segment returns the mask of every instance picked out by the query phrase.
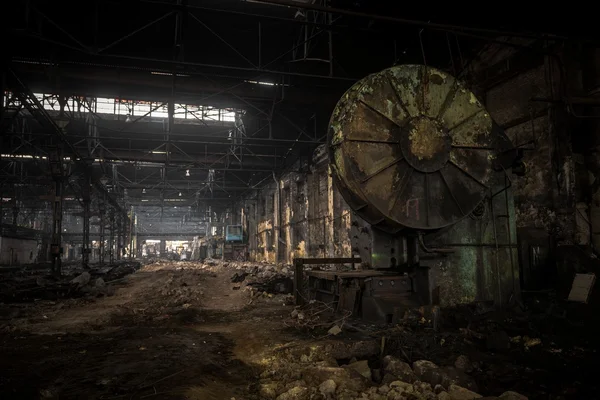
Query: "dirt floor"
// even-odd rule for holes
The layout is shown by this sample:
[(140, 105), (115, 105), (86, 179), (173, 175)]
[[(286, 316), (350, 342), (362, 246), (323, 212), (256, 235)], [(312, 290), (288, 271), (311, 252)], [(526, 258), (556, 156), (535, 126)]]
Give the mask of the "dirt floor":
[(260, 307), (249, 307), (249, 294), (241, 290), (232, 290), (231, 272), (223, 270), (218, 273), (199, 268), (182, 268), (178, 263), (148, 266), (122, 281), (110, 297), (4, 305), (3, 312), (6, 319), (1, 339), (0, 378), (0, 399), (67, 398), (107, 399), (128, 398), (164, 398), (209, 399), (242, 398), (249, 392), (258, 375), (261, 356), (275, 345), (288, 342), (285, 334), (273, 334), (282, 328), (281, 318), (291, 312), (280, 304), (263, 303)]
[[(597, 389), (583, 370), (594, 365), (594, 350), (576, 343), (547, 342), (547, 337), (526, 337), (519, 332), (536, 332), (528, 319), (520, 329), (518, 316), (497, 315), (487, 310), (469, 310), (466, 322), (463, 312), (445, 314), (445, 322), (455, 328), (443, 332), (433, 329), (431, 321), (418, 313), (407, 317), (406, 323), (393, 326), (368, 326), (358, 321), (320, 318), (320, 310), (295, 309), (288, 295), (275, 293), (280, 289), (250, 290), (252, 279), (264, 280), (279, 271), (284, 277), (289, 271), (262, 266), (249, 268), (218, 263), (158, 262), (149, 265), (111, 284), (112, 290), (77, 298), (0, 304), (0, 399), (280, 399), (420, 399), (433, 398), (460, 399), (448, 386), (454, 383), (484, 394), (498, 396), (508, 390), (516, 390), (533, 398), (588, 398)], [(422, 359), (431, 360), (447, 369), (424, 370), (416, 368), (414, 362)], [(415, 385), (403, 389), (398, 386), (399, 377)], [(334, 325), (342, 327), (342, 332), (334, 336), (329, 329)], [(438, 393), (446, 390), (454, 397), (445, 397)]]

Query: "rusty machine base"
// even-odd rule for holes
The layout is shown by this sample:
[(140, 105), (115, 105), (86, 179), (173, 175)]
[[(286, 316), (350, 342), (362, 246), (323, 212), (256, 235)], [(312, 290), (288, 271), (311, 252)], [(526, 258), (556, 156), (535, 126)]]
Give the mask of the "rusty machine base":
[(301, 304), (307, 301), (314, 300), (331, 304), (338, 314), (345, 314), (360, 318), (366, 321), (377, 323), (392, 323), (403, 317), (406, 310), (418, 307), (424, 304), (429, 296), (426, 292), (427, 288), (427, 273), (426, 269), (412, 273), (401, 274), (396, 271), (374, 270), (324, 270), (316, 269), (304, 271), (304, 264), (360, 264), (360, 258), (305, 258), (295, 260), (295, 294), (296, 304)]

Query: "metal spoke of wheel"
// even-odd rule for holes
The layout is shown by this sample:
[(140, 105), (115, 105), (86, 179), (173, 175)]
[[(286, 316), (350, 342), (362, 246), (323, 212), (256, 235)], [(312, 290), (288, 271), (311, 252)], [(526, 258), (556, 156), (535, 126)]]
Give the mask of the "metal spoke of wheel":
[(360, 99), (359, 102), (367, 107), (367, 109), (368, 109), (381, 116), (385, 118), (396, 125), (400, 127), (400, 125), (388, 116), (371, 105), (364, 101), (364, 99)]
[(461, 167), (453, 161), (449, 159), (449, 163), (459, 170), (464, 174), (472, 179), (480, 185), (484, 187), (489, 189), (489, 187), (485, 184), (475, 177), (470, 173), (466, 170)]
[(398, 105), (403, 111), (406, 115), (407, 117), (411, 117), (411, 115), (406, 108), (399, 94), (391, 80), (388, 75), (387, 80), (387, 81), (391, 88), (397, 100)]
[(390, 208), (390, 211), (394, 209), (399, 197), (400, 197), (408, 185), (408, 183), (410, 180), (412, 176), (414, 169), (410, 167), (409, 171), (404, 174), (402, 179), (401, 186), (398, 191), (397, 191), (392, 204)]
[(438, 171), (439, 172), (442, 179), (449, 192), (451, 197), (457, 206), (461, 214), (465, 214), (459, 202), (453, 192), (451, 187), (447, 181), (447, 180), (443, 172), (443, 168)]
[(439, 120), (442, 120), (444, 115), (448, 109), (459, 87), (458, 82), (456, 78), (452, 87), (448, 92), (441, 107), (436, 118)]
[(477, 111), (464, 119), (452, 127), (448, 129), (448, 132), (451, 136), (453, 131), (471, 120), (477, 116), (479, 114), (486, 111), (482, 108)]
[(400, 157), (391, 161), (385, 165), (379, 168), (370, 174), (361, 181), (361, 183), (365, 183), (366, 182), (378, 174), (389, 168), (394, 165), (403, 160), (403, 157)]

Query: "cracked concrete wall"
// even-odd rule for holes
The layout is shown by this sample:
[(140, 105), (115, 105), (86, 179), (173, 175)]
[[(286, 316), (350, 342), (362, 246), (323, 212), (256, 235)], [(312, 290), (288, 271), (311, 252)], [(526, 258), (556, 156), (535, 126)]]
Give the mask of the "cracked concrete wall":
[[(315, 151), (311, 165), (299, 163), (293, 167), (294, 171), (277, 178), (277, 184), (273, 182), (264, 187), (258, 194), (255, 200), (247, 200), (240, 206), (247, 218), (247, 230), (250, 256), (252, 260), (286, 263), (290, 265), (295, 257), (350, 257), (352, 253), (349, 236), (351, 219), (350, 210), (335, 186), (330, 175), (326, 153), (323, 146)], [(279, 192), (281, 196), (281, 201), (276, 200)]]
[(561, 85), (565, 84), (562, 71), (561, 50), (553, 49), (558, 56), (551, 56), (496, 44), (488, 46), (470, 68), (470, 81), (478, 87), (477, 91), (483, 99), (486, 107), (496, 122), (503, 128), (513, 144), (523, 149), (523, 161), (526, 167), (525, 176), (510, 175), (514, 192), (517, 228), (541, 229), (554, 238), (557, 243), (568, 244), (578, 240), (575, 229), (575, 205), (573, 196), (575, 183), (575, 166), (571, 144), (571, 134), (566, 119), (564, 108), (559, 105)]

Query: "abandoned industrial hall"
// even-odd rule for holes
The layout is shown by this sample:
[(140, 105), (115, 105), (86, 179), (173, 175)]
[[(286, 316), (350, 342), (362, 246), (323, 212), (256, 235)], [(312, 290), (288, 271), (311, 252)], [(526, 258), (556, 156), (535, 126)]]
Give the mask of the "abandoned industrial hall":
[(600, 272), (600, 34), (580, 13), (571, 23), (567, 14), (530, 17), (522, 10), (463, 11), (424, 4), (358, 0), (24, 0), (12, 2), (3, 24), (5, 43), (0, 65), (0, 399), (187, 400), (547, 400), (600, 399), (600, 385), (595, 372), (600, 361), (600, 293), (594, 282)]

